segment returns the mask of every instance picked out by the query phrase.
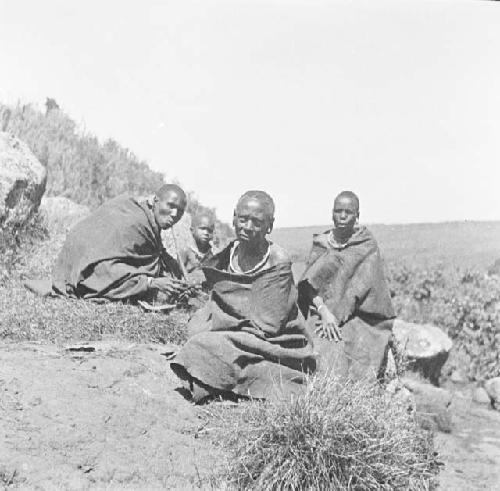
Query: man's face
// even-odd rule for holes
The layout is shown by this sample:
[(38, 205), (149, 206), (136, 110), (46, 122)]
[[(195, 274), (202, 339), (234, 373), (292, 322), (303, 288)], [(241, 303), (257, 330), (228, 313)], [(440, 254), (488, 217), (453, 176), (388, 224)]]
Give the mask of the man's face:
[(161, 201), (156, 196), (153, 205), (153, 213), (158, 226), (162, 229), (167, 229), (171, 227), (180, 220), (184, 213), (186, 205), (184, 198), (174, 191), (170, 191)]
[(258, 199), (250, 198), (240, 202), (236, 208), (233, 223), (236, 235), (239, 241), (251, 244), (257, 244), (263, 241), (272, 228), (272, 220), (267, 210)]
[(351, 198), (342, 196), (335, 199), (332, 216), (335, 227), (345, 233), (349, 233), (353, 231), (356, 221), (359, 216), (358, 208), (356, 202)]
[(198, 221), (198, 223), (193, 227), (192, 231), (193, 237), (197, 244), (208, 245), (213, 238), (214, 230), (214, 225), (212, 221), (208, 217), (202, 216)]

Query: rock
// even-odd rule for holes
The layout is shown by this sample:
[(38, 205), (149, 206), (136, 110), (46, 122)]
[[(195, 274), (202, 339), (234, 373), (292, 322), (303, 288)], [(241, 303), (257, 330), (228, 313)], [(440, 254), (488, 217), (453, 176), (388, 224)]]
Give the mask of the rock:
[(45, 189), (47, 175), (46, 170), (33, 154), (26, 144), (9, 133), (0, 132), (0, 225), (4, 231), (22, 226), (37, 212)]
[(409, 368), (421, 373), (423, 377), (430, 380), (434, 385), (438, 385), (439, 378), (442, 367), (446, 361), (452, 346), (452, 342), (445, 332), (436, 326), (425, 324), (418, 324), (396, 319), (393, 326), (393, 333), (395, 341), (404, 352), (409, 362)]
[(472, 397), (475, 402), (482, 404), (490, 404), (491, 402), (490, 396), (488, 394), (486, 390), (482, 387), (479, 387), (475, 389), (475, 390)]
[(426, 382), (421, 381), (405, 377), (401, 379), (403, 385), (415, 397), (416, 411), (416, 415), (422, 427), (429, 429), (437, 429), (447, 433), (452, 430), (452, 419), (450, 407), (452, 400), (452, 396), (450, 392), (444, 389), (436, 387)]
[(55, 233), (66, 232), (71, 228), (79, 221), (88, 215), (90, 212), (89, 208), (83, 205), (78, 204), (67, 198), (59, 196), (57, 197), (44, 197), (42, 198), (39, 210), (45, 221), (48, 229), (51, 234)]
[(495, 377), (485, 382), (484, 387), (486, 391), (492, 402), (493, 408), (500, 410), (500, 377)]
[(466, 378), (464, 376), (460, 370), (454, 370), (451, 375), (450, 378), (450, 379), (453, 383), (460, 384), (467, 382)]

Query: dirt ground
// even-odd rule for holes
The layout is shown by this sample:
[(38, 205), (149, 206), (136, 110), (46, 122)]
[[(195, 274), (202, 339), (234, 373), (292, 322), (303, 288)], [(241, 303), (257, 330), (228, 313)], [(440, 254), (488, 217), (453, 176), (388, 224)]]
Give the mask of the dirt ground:
[[(173, 346), (136, 344), (113, 340), (90, 344), (95, 352), (72, 352), (63, 347), (32, 343), (0, 344), (0, 486), (27, 489), (117, 489), (130, 488), (207, 489), (221, 487), (213, 477), (223, 460), (220, 450), (212, 444), (207, 434), (210, 424), (205, 410), (193, 406), (174, 389), (179, 386), (162, 353), (172, 350)], [(472, 403), (466, 389), (456, 394), (453, 402), (454, 430), (451, 434), (439, 433), (436, 438), (438, 451), (444, 464), (440, 479), (440, 488), (446, 490), (500, 490), (500, 413)]]
[(471, 400), (472, 387), (465, 387), (455, 392), (452, 404), (453, 430), (450, 434), (436, 433), (436, 446), (444, 465), (440, 474), (440, 489), (452, 491), (457, 490), (471, 491), (476, 490), (491, 491), (500, 489), (500, 411), (493, 410), (488, 406), (475, 403)]
[(208, 438), (199, 437), (206, 424), (202, 409), (195, 407), (174, 390), (178, 385), (162, 352), (168, 351), (168, 347), (157, 345), (138, 345), (120, 342), (92, 343), (97, 349), (92, 353), (70, 352), (52, 345), (22, 344), (0, 344), (0, 477), (0, 485), (34, 489), (140, 488), (187, 489), (211, 487), (210, 477), (219, 462), (217, 449), (211, 445)]

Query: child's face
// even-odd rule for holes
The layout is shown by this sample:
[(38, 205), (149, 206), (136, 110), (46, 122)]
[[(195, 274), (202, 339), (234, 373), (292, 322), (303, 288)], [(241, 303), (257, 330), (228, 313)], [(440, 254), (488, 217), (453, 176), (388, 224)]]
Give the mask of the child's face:
[(198, 222), (193, 228), (192, 231), (193, 237), (197, 244), (201, 244), (206, 245), (210, 243), (213, 238), (214, 230), (214, 226), (208, 217), (201, 217)]

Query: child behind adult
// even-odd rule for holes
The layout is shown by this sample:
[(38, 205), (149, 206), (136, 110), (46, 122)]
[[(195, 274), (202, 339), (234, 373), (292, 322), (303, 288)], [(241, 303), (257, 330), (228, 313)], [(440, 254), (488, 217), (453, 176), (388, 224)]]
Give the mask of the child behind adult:
[(204, 263), (213, 256), (213, 252), (211, 243), (213, 239), (215, 224), (213, 216), (208, 213), (200, 213), (192, 217), (191, 232), (193, 239), (193, 243), (187, 245), (184, 249), (180, 251), (180, 258), (188, 275), (188, 279), (192, 282), (201, 283), (205, 280), (201, 269)]

